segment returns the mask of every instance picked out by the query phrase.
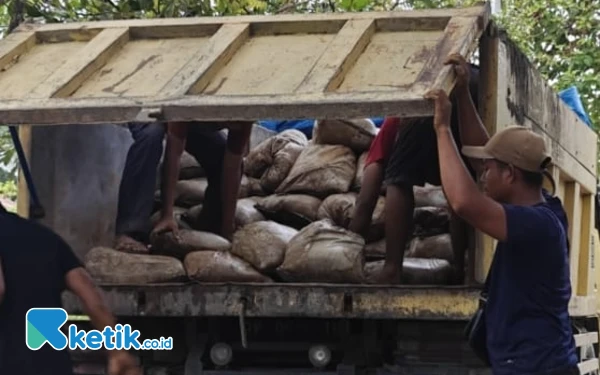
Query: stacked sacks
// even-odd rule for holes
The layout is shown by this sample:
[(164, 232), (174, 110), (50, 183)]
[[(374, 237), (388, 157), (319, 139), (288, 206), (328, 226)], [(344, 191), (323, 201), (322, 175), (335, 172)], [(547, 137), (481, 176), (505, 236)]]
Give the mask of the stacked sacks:
[[(362, 183), (362, 171), (370, 145), (377, 133), (375, 126), (368, 120), (332, 121), (316, 121), (311, 142), (298, 130), (288, 130), (270, 137), (253, 148), (245, 158), (244, 173), (235, 215), (236, 231), (231, 242), (213, 234), (195, 230), (207, 183), (201, 167), (187, 152), (182, 156), (180, 178), (177, 186), (174, 216), (180, 228), (179, 235), (166, 234), (153, 241), (151, 255), (118, 254), (123, 260), (116, 262), (108, 259), (117, 255), (104, 248), (92, 251), (94, 270), (107, 283), (112, 277), (119, 278), (117, 268), (129, 268), (132, 263), (149, 264), (154, 275), (132, 276), (134, 282), (165, 282), (187, 278), (201, 282), (300, 282), (363, 283), (369, 281), (369, 275), (379, 269), (385, 256), (385, 198), (382, 193), (375, 208), (367, 237), (363, 238), (347, 230)], [(405, 252), (404, 282), (411, 284), (447, 284), (449, 267), (453, 260), (448, 231), (449, 216), (445, 198), (439, 186), (415, 187), (415, 233)], [(167, 264), (164, 275), (153, 265), (158, 262)], [(160, 214), (157, 210), (151, 220), (156, 224)], [(158, 190), (155, 198), (161, 199)]]

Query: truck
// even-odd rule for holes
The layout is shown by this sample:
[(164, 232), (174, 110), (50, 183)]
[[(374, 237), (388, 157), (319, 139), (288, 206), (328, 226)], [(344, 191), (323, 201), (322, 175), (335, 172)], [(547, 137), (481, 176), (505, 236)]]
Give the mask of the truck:
[[(0, 42), (0, 119), (16, 127), (36, 192), (34, 198), (26, 182), (27, 173), (19, 173), (17, 214), (45, 224), (63, 237), (83, 260), (91, 247), (112, 245), (119, 181), (130, 141), (127, 131), (117, 125), (135, 121), (255, 121), (261, 119), (348, 119), (386, 116), (415, 117), (433, 115), (433, 104), (422, 95), (433, 87), (451, 91), (455, 82), (453, 69), (442, 62), (452, 52), (477, 60), (481, 71), (479, 109), (484, 123), (491, 134), (512, 123), (528, 127), (544, 137), (554, 160), (551, 171), (569, 219), (570, 267), (573, 292), (570, 308), (582, 374), (598, 373), (598, 273), (596, 204), (597, 186), (597, 135), (568, 108), (512, 40), (492, 19), (488, 2), (465, 8), (371, 12), (99, 21), (49, 24), (23, 24)], [(173, 350), (137, 351), (145, 374), (383, 374), (396, 372), (415, 374), (486, 374), (489, 370), (475, 357), (464, 340), (463, 329), (478, 306), (479, 294), (495, 249), (494, 240), (471, 228), (466, 253), (465, 277), (461, 285), (380, 285), (305, 283), (210, 283), (186, 282), (138, 285), (100, 284), (113, 313), (148, 338), (173, 337)], [(104, 370), (102, 352), (73, 350), (77, 374), (101, 374)], [(66, 310), (74, 316), (83, 314), (79, 301), (67, 291), (62, 299)], [(73, 320), (74, 325), (90, 328), (86, 320)]]

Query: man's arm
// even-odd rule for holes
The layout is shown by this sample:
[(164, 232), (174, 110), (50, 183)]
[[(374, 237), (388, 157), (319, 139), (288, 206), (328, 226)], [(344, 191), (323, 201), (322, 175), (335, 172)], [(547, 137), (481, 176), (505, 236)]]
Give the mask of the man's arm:
[(450, 127), (451, 104), (444, 90), (437, 90), (425, 96), (435, 100), (435, 109), (434, 124), (436, 132), (442, 185), (445, 195), (453, 211), (471, 225), (494, 238), (500, 241), (505, 241), (507, 237), (506, 215), (503, 206), (481, 193), (477, 186), (471, 177), (458, 152)]
[[(471, 97), (470, 88), (470, 66), (460, 54), (452, 54), (445, 63), (454, 65), (457, 81), (454, 93), (456, 97), (459, 126), (460, 141), (463, 145), (474, 146), (483, 146), (489, 139), (489, 134), (483, 124)], [(480, 161), (471, 160), (470, 163), (477, 173), (478, 176), (481, 172), (482, 166)]]
[(175, 187), (178, 180), (181, 156), (184, 152), (187, 135), (187, 124), (183, 123), (169, 123), (167, 130), (167, 140), (165, 152), (165, 159), (163, 165), (163, 176), (161, 185), (162, 201), (162, 220), (172, 220), (173, 216), (173, 211), (175, 196)]
[(249, 143), (252, 127), (252, 122), (242, 122), (238, 123), (233, 123), (229, 125), (227, 144), (223, 166), (223, 173), (222, 196), (223, 198), (221, 234), (226, 239), (231, 240), (233, 236), (235, 221), (235, 213), (242, 175), (242, 168), (243, 154)]
[(107, 326), (115, 328), (116, 320), (105, 303), (102, 295), (100, 291), (95, 285), (92, 279), (86, 270), (82, 267), (78, 267), (67, 272), (65, 279), (67, 288), (78, 297), (82, 304), (84, 312), (89, 316), (91, 321), (95, 328), (101, 331)]

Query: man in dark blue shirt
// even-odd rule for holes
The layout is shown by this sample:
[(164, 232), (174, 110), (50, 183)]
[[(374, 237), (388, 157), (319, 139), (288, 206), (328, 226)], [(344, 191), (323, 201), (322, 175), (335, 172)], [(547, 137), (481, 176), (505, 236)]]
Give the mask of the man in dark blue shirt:
[[(0, 205), (0, 374), (31, 375), (73, 375), (73, 367), (68, 350), (55, 350), (47, 344), (37, 350), (31, 350), (26, 345), (25, 316), (30, 308), (61, 308), (61, 293), (68, 289), (80, 298), (84, 310), (89, 317), (95, 328), (101, 331), (108, 326), (115, 327), (116, 321), (103, 300), (101, 293), (72, 250), (59, 236), (46, 227), (8, 212)], [(141, 375), (141, 370), (133, 357), (125, 350), (108, 350), (108, 375)]]
[(426, 97), (435, 100), (435, 116), (434, 125), (437, 137), (442, 185), (449, 204), (456, 213), (475, 228), (498, 240), (489, 280), (488, 299), (485, 312), (488, 352), (494, 375), (521, 375), (578, 374), (576, 350), (568, 312), (571, 291), (568, 256), (567, 219), (560, 200), (547, 194), (542, 187), (546, 167), (551, 160), (542, 137), (522, 126), (510, 126), (489, 138), (471, 101), (468, 91), (468, 66), (462, 57), (453, 54), (447, 63), (455, 65), (457, 84), (454, 94), (458, 96), (458, 108), (462, 143), (469, 146), (463, 147), (462, 153), (472, 159), (474, 168), (481, 171), (485, 194), (479, 191), (462, 161), (449, 127), (451, 110), (451, 102), (442, 90), (427, 93)]

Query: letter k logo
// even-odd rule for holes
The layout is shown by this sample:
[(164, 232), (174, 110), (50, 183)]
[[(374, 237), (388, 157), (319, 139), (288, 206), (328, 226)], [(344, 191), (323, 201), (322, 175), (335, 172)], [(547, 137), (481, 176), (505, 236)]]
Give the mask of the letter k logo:
[(58, 308), (31, 308), (26, 315), (26, 344), (29, 349), (34, 350), (39, 350), (46, 342), (56, 350), (63, 350), (68, 345), (68, 338), (62, 333), (60, 329), (68, 319), (68, 315), (64, 309)]

